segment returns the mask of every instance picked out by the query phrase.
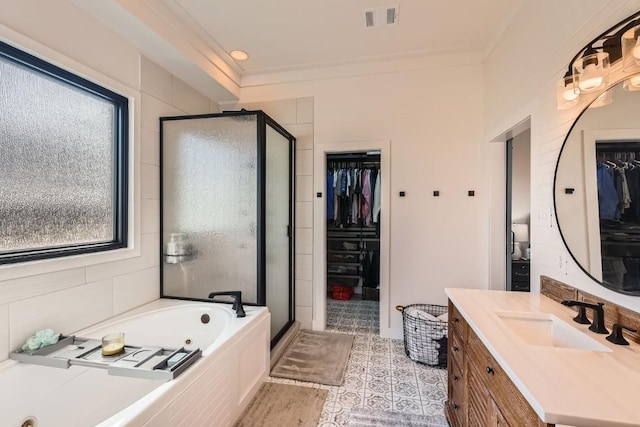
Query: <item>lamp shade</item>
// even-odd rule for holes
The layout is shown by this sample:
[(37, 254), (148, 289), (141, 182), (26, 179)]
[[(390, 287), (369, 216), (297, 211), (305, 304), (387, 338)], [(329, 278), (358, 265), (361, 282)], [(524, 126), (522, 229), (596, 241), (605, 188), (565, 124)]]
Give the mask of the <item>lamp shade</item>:
[(609, 79), (609, 55), (605, 52), (599, 52), (586, 55), (581, 58), (576, 60), (573, 65), (573, 75), (577, 82), (579, 88), (581, 92), (593, 92), (605, 89), (608, 85)]
[(580, 95), (580, 91), (576, 83), (572, 74), (564, 76), (556, 85), (556, 92), (557, 108), (561, 110), (568, 109), (578, 104)]
[(589, 108), (596, 108), (611, 104), (613, 100), (613, 91), (611, 90), (607, 90), (601, 94), (590, 104)]
[(623, 72), (633, 72), (640, 71), (640, 25), (632, 28), (623, 33), (621, 39), (623, 62)]
[(514, 234), (514, 241), (517, 242), (527, 242), (529, 239), (528, 229), (528, 225), (526, 224), (512, 224), (512, 230)]
[(623, 88), (628, 91), (640, 91), (640, 74), (636, 74), (632, 76), (623, 81)]

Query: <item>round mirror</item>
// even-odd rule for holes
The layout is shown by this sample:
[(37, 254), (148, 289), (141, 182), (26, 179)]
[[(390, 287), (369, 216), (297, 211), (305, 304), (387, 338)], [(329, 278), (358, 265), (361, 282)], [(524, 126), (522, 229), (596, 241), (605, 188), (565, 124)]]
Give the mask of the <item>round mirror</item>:
[(608, 288), (625, 294), (640, 295), (640, 89), (633, 86), (630, 79), (613, 86), (582, 112), (573, 125), (563, 144), (556, 168), (554, 184), (554, 202), (557, 220), (562, 238), (571, 255), (582, 269), (595, 280)]

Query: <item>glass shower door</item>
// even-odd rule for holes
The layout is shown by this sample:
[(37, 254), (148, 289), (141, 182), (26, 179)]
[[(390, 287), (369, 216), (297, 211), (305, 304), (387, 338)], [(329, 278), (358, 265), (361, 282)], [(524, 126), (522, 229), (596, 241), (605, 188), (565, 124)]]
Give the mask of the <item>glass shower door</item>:
[(162, 274), (162, 296), (204, 300), (213, 291), (242, 291), (243, 302), (259, 305), (257, 228), (258, 216), (258, 180), (257, 115), (175, 118), (164, 118), (162, 124)]
[(265, 138), (266, 175), (265, 184), (265, 232), (266, 236), (265, 259), (266, 304), (271, 314), (271, 334), (272, 342), (277, 341), (293, 320), (292, 283), (292, 261), (291, 204), (292, 198), (291, 179), (292, 169), (290, 140), (278, 132), (267, 122)]

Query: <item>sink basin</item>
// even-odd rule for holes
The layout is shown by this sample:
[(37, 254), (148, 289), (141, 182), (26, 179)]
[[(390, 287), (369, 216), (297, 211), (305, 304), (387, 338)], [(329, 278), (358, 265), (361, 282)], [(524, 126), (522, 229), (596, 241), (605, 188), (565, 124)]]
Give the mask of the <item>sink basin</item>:
[(528, 312), (496, 311), (497, 316), (514, 332), (526, 342), (532, 345), (608, 352), (612, 350), (573, 327), (563, 320), (554, 315), (544, 313)]

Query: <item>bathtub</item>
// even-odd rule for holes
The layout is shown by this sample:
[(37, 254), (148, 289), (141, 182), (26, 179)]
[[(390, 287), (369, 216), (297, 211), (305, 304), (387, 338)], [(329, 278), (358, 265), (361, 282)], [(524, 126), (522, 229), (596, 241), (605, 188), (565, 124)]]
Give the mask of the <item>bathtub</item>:
[(0, 427), (76, 427), (98, 426), (103, 427), (126, 426), (170, 427), (183, 426), (230, 426), (235, 422), (267, 376), (269, 368), (270, 317), (265, 307), (245, 307), (247, 317), (237, 319), (230, 305), (165, 299), (160, 299), (86, 329), (68, 334), (84, 338), (99, 338), (113, 332), (124, 332), (126, 344), (137, 346), (151, 345), (172, 348), (202, 349), (202, 357), (175, 379), (168, 381), (141, 379), (108, 375), (105, 369), (72, 366), (67, 369), (39, 366), (10, 360), (0, 363)]

